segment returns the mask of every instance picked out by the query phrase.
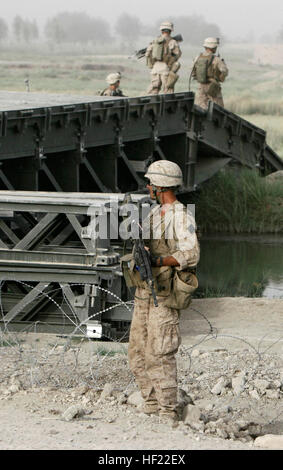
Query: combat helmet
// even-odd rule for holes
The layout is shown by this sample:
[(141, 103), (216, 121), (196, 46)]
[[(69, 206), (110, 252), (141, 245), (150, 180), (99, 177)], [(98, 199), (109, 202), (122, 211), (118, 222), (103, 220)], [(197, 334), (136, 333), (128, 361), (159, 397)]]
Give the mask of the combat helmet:
[(164, 30), (168, 30), (173, 31), (174, 27), (172, 22), (166, 21), (165, 21), (161, 23), (160, 27), (160, 31)]
[(144, 177), (149, 179), (151, 185), (166, 188), (181, 186), (183, 182), (183, 177), (182, 172), (179, 166), (175, 163), (171, 161), (165, 160), (158, 160), (150, 165)]
[(119, 72), (115, 72), (117, 73), (111, 73), (106, 77), (106, 81), (109, 85), (113, 85), (119, 81), (120, 81), (121, 77), (121, 73)]
[(219, 38), (211, 37), (209, 37), (204, 40), (203, 47), (209, 48), (213, 49), (218, 47), (220, 42)]

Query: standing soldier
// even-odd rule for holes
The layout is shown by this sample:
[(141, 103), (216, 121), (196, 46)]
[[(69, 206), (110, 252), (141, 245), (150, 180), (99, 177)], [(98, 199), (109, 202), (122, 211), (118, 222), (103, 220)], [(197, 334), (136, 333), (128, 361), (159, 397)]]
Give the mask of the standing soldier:
[(167, 21), (162, 23), (160, 27), (161, 35), (153, 41), (148, 47), (146, 51), (146, 64), (151, 70), (151, 84), (147, 92), (149, 94), (157, 94), (161, 91), (164, 93), (174, 93), (174, 87), (179, 77), (176, 72), (180, 69), (180, 64), (178, 61), (181, 55), (181, 51), (178, 42), (170, 36), (173, 29), (173, 24)]
[(207, 110), (209, 100), (214, 102), (223, 107), (224, 105), (221, 87), (221, 81), (223, 83), (228, 74), (228, 69), (223, 59), (215, 55), (219, 42), (219, 38), (214, 38), (210, 37), (204, 40), (204, 45), (205, 51), (198, 56), (194, 61), (192, 72), (193, 79), (198, 80), (199, 86), (195, 99), (195, 104)]
[(107, 82), (109, 86), (100, 93), (100, 96), (119, 96), (123, 97), (125, 96), (122, 91), (119, 87), (120, 85), (121, 75), (118, 71), (117, 73), (113, 73), (109, 74), (106, 78), (106, 82)]
[(182, 183), (182, 172), (178, 165), (171, 161), (161, 160), (150, 165), (145, 177), (149, 179), (148, 188), (151, 198), (156, 200), (159, 204), (152, 209), (143, 226), (150, 234), (150, 239), (144, 241), (150, 253), (156, 296), (159, 305), (155, 307), (152, 292), (145, 280), (141, 281), (139, 273), (139, 266), (134, 266), (134, 252), (130, 262), (126, 264), (127, 268), (125, 274), (126, 279), (130, 280), (129, 286), (136, 286), (134, 312), (131, 327), (128, 350), (130, 367), (135, 377), (144, 401), (143, 411), (147, 414), (158, 413), (160, 417), (176, 427), (178, 419), (177, 410), (177, 370), (175, 357), (181, 341), (179, 327), (179, 315), (180, 309), (187, 308), (190, 302), (192, 292), (198, 287), (197, 279), (195, 275), (195, 269), (199, 259), (199, 246), (196, 235), (194, 218), (176, 198), (175, 191)]

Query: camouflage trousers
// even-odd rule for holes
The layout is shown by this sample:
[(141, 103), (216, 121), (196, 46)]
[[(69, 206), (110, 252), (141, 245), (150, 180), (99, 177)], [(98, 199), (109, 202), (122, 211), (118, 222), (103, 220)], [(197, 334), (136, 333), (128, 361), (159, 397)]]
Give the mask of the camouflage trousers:
[(169, 75), (167, 74), (151, 74), (151, 83), (146, 93), (150, 95), (155, 94), (159, 94), (160, 92), (166, 94), (170, 93), (174, 93), (174, 86), (167, 87), (167, 83)]
[(207, 90), (209, 86), (209, 84), (201, 84), (198, 89), (196, 94), (195, 101), (194, 103), (199, 106), (205, 109), (209, 108), (208, 107), (208, 101), (212, 101), (221, 106), (224, 107), (224, 103), (221, 89), (215, 97), (210, 96), (207, 92)]
[(163, 301), (163, 297), (158, 297), (158, 307), (154, 306), (152, 296), (144, 289), (137, 287), (135, 297), (135, 307), (131, 327), (128, 352), (130, 368), (135, 377), (143, 398), (146, 405), (158, 405), (161, 414), (171, 413), (177, 410), (177, 369), (175, 356), (178, 350), (181, 340), (179, 326), (179, 311), (162, 305)]

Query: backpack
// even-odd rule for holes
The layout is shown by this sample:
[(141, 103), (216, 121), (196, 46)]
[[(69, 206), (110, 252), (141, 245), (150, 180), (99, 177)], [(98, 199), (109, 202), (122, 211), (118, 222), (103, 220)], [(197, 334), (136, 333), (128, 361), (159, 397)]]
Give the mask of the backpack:
[(164, 38), (160, 37), (159, 37), (153, 41), (152, 55), (152, 59), (157, 61), (161, 61), (163, 60), (164, 50), (164, 42), (165, 42)]
[(213, 53), (211, 57), (200, 55), (198, 58), (194, 66), (196, 77), (196, 79), (199, 83), (204, 84), (208, 83), (208, 70), (212, 63), (215, 56)]

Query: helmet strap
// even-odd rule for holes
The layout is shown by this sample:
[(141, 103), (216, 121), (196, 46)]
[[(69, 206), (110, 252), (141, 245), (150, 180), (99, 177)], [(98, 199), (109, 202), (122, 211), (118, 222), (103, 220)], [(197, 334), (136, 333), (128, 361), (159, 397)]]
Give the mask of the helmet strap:
[(154, 196), (157, 201), (161, 204), (163, 203), (162, 200), (162, 198), (159, 199), (159, 196), (157, 196), (157, 193), (163, 193), (168, 192), (166, 191), (173, 189), (171, 188), (164, 187), (159, 189), (158, 187), (152, 184), (151, 184)]

